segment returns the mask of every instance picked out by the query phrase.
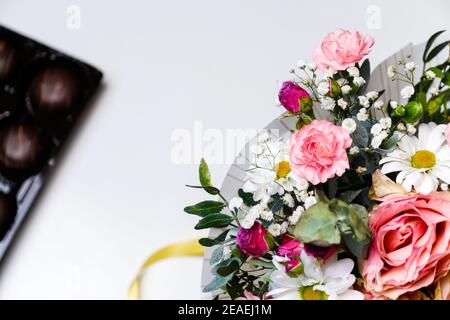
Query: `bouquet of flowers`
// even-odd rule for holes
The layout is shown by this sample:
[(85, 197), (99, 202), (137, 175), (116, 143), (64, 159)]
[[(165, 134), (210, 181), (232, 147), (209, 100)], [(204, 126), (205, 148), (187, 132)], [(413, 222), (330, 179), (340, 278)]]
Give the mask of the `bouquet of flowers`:
[[(202, 189), (217, 198), (186, 207), (184, 212), (201, 217), (195, 229), (212, 229), (209, 237), (200, 239), (200, 244), (208, 248), (211, 279), (202, 289), (213, 297), (237, 299), (298, 299), (302, 300), (365, 299), (450, 299), (450, 191), (450, 128), (447, 101), (450, 97), (450, 59), (447, 53), (449, 41), (435, 44), (442, 31), (431, 36), (424, 48), (421, 61), (413, 61), (411, 54), (395, 60), (395, 64), (386, 67), (384, 71), (399, 90), (392, 90), (389, 84), (372, 91), (368, 90), (370, 68), (369, 59), (362, 61), (374, 45), (373, 37), (340, 29), (327, 35), (313, 54), (313, 63), (298, 62), (298, 67), (290, 71), (293, 79), (283, 83), (279, 93), (279, 102), (287, 110), (281, 118), (291, 120), (292, 127), (282, 136), (268, 131), (258, 135), (245, 156), (245, 179), (234, 191), (235, 197), (227, 199), (221, 190), (213, 185), (207, 163), (202, 159), (199, 168), (200, 186), (189, 186)], [(430, 64), (444, 54), (444, 61)]]

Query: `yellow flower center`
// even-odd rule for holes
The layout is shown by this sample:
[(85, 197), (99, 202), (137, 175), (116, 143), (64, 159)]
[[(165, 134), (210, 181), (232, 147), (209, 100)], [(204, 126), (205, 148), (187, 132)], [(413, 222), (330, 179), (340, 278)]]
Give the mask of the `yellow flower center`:
[(301, 287), (299, 290), (299, 295), (301, 300), (328, 300), (329, 295), (322, 291), (316, 290), (314, 290), (312, 286), (307, 286), (305, 287)]
[(289, 173), (291, 171), (289, 162), (285, 161), (282, 161), (275, 165), (275, 168), (274, 168), (277, 173), (277, 177), (278, 179), (283, 178), (285, 178)]
[(411, 161), (411, 165), (415, 168), (420, 168), (418, 169), (427, 168), (431, 168), (435, 166), (436, 164), (436, 157), (434, 153), (430, 151), (426, 150), (419, 150), (412, 156)]

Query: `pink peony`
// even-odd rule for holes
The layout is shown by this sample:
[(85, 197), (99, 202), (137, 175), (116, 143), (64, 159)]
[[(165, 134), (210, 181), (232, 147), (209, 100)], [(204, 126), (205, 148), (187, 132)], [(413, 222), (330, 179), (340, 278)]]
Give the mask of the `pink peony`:
[(283, 235), (282, 243), (280, 245), (277, 250), (277, 255), (289, 258), (295, 257), (299, 257), (301, 252), (302, 246), (302, 244), (297, 240), (291, 236), (284, 234), (286, 235)]
[(445, 134), (449, 147), (450, 145), (450, 123), (449, 123), (446, 128), (445, 130)]
[(396, 299), (403, 294), (431, 285), (435, 280), (445, 275), (450, 268), (450, 192), (436, 192), (425, 196), (420, 194), (398, 195), (393, 195), (385, 197), (380, 205), (371, 212), (369, 223), (373, 234), (373, 241), (370, 248), (368, 258), (364, 263), (362, 274), (365, 280), (366, 288), (376, 297), (382, 297), (392, 299)]
[(339, 29), (332, 33), (328, 34), (324, 39), (319, 47), (315, 51), (312, 58), (320, 70), (332, 69), (338, 71), (344, 70), (358, 63), (362, 58), (368, 54), (374, 43), (374, 39), (369, 36), (363, 36), (358, 32), (353, 32), (343, 29)]
[(267, 231), (260, 223), (256, 222), (250, 229), (246, 229), (241, 227), (238, 232), (236, 242), (241, 251), (246, 254), (252, 257), (259, 257), (270, 250), (265, 238)]
[(287, 81), (283, 83), (279, 93), (279, 101), (287, 111), (294, 113), (300, 112), (300, 103), (299, 99), (304, 98), (310, 98), (309, 93), (305, 90), (295, 83), (290, 81)]
[(346, 150), (351, 146), (352, 140), (348, 132), (343, 128), (324, 120), (314, 120), (311, 124), (304, 126), (293, 134), (290, 139), (290, 150), (291, 168), (293, 172), (315, 185), (326, 182), (327, 180), (336, 176), (341, 176), (349, 166)]

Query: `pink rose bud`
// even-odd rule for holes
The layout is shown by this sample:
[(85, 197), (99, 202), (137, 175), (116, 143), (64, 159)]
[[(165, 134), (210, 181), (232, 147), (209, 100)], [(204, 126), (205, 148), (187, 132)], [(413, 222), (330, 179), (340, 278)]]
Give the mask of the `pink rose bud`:
[(300, 261), (296, 259), (291, 259), (285, 264), (285, 268), (286, 272), (290, 272), (295, 270), (296, 268), (296, 267), (300, 265)]
[(237, 245), (243, 253), (255, 258), (259, 257), (269, 251), (269, 246), (265, 238), (267, 231), (260, 223), (256, 222), (250, 229), (246, 229), (241, 227), (238, 232), (236, 241)]
[(363, 36), (358, 32), (353, 32), (343, 29), (339, 29), (332, 33), (328, 34), (323, 40), (319, 47), (315, 51), (312, 58), (320, 70), (324, 71), (328, 69), (339, 71), (345, 70), (349, 67), (353, 66), (369, 53), (371, 48), (374, 44), (374, 39), (369, 36)]
[(445, 134), (449, 147), (450, 145), (450, 124), (448, 124), (445, 130)]
[(302, 244), (297, 240), (291, 236), (287, 235), (283, 235), (282, 243), (280, 245), (277, 250), (277, 255), (289, 258), (295, 257), (299, 257), (301, 252), (302, 246)]
[(295, 83), (290, 81), (288, 81), (283, 83), (279, 93), (279, 100), (280, 102), (286, 110), (292, 113), (296, 113), (302, 111), (307, 111), (301, 109), (308, 108), (311, 100), (309, 93), (305, 90)]

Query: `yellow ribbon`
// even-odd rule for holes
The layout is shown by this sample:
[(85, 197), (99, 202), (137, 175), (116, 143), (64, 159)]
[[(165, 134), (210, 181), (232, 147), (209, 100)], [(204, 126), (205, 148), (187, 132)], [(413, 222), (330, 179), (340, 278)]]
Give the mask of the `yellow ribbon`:
[(141, 281), (144, 274), (147, 268), (159, 261), (175, 257), (204, 256), (204, 249), (198, 242), (198, 240), (187, 240), (189, 241), (180, 242), (172, 244), (162, 248), (147, 258), (144, 262), (140, 268), (138, 273), (133, 280), (129, 288), (128, 295), (128, 300), (140, 300), (141, 288)]

